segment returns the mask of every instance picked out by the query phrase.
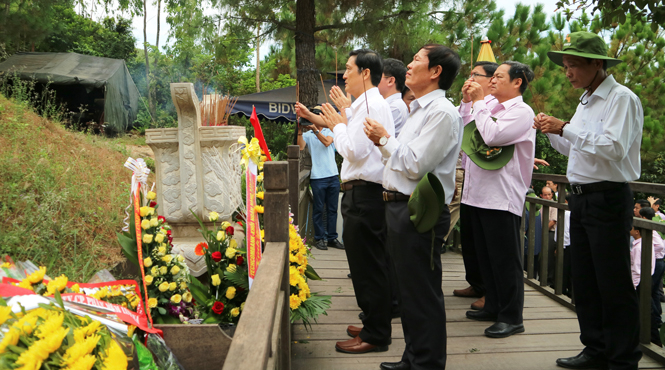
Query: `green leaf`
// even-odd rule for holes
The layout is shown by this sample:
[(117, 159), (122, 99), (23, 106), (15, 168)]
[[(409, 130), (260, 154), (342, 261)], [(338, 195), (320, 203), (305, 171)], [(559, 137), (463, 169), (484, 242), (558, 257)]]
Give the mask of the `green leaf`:
[(207, 242), (207, 236), (209, 235), (209, 231), (201, 219), (190, 209), (190, 211), (194, 216), (198, 222), (201, 228), (203, 235)]
[(315, 280), (322, 280), (322, 279), (314, 269), (311, 265), (308, 264), (305, 271), (305, 275), (308, 279)]
[(54, 296), (56, 301), (60, 307), (64, 309), (64, 303), (61, 296), (60, 292), (56, 289), (55, 292)]
[(216, 316), (218, 315), (211, 314), (210, 315), (206, 317), (202, 323), (204, 324), (219, 323), (221, 322), (221, 317)]
[(235, 270), (237, 271), (233, 272), (224, 271), (224, 275), (226, 279), (226, 280), (230, 281), (233, 285), (241, 287), (245, 289), (249, 289), (249, 283), (248, 276), (244, 273), (240, 271), (239, 272), (240, 268)]
[(136, 239), (131, 238), (122, 233), (116, 233), (118, 241), (122, 248), (123, 253), (129, 261), (139, 267), (138, 259), (138, 255)]
[(166, 315), (167, 312), (165, 308), (161, 307), (157, 307), (157, 309), (161, 316), (162, 315)]
[(190, 275), (190, 282), (189, 287), (192, 294), (194, 298), (198, 303), (200, 305), (204, 305), (211, 297), (210, 293), (208, 288), (204, 285), (195, 277)]

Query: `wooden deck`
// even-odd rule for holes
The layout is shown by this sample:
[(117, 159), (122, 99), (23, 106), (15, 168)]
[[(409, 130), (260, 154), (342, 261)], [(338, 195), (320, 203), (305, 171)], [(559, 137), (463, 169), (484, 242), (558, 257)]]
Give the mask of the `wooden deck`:
[[(554, 364), (557, 358), (577, 355), (583, 348), (579, 340), (579, 326), (574, 312), (526, 285), (525, 290), (524, 325), (527, 332), (503, 339), (491, 339), (484, 336), (483, 331), (490, 323), (473, 321), (466, 318), (465, 313), (474, 299), (454, 297), (451, 290), (466, 287), (463, 262), (460, 254), (449, 252), (442, 256), (443, 268), (443, 288), (446, 306), (448, 343), (447, 369), (537, 370), (562, 369)], [(339, 353), (334, 348), (335, 342), (349, 339), (345, 331), (347, 325), (361, 325), (358, 315), (360, 310), (357, 306), (351, 281), (347, 276), (349, 272), (344, 251), (333, 249), (322, 251), (313, 249), (314, 257), (310, 262), (325, 281), (310, 281), (312, 291), (332, 295), (332, 304), (327, 316), (322, 316), (309, 332), (300, 324), (293, 324), (292, 370), (351, 370), (378, 369), (381, 361), (400, 361), (404, 346), (403, 336), (400, 319), (393, 319), (393, 341), (388, 352), (354, 355)], [(640, 363), (640, 369), (665, 369), (663, 365), (645, 356)]]

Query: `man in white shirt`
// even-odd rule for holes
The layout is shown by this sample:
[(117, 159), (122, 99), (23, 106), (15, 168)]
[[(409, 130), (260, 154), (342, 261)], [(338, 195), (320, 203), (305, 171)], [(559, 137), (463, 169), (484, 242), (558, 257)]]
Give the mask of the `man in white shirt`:
[(640, 149), (644, 117), (640, 100), (632, 91), (617, 82), (606, 70), (622, 61), (607, 56), (608, 49), (604, 40), (598, 35), (587, 32), (576, 32), (568, 35), (562, 51), (551, 51), (547, 53), (551, 60), (565, 69), (567, 77), (573, 86), (585, 89), (575, 114), (568, 123), (540, 112), (534, 120), (534, 127), (547, 134), (554, 149), (569, 157), (567, 176), (571, 184), (572, 195), (570, 199), (573, 291), (584, 350), (575, 357), (557, 359), (558, 366), (576, 369), (602, 367), (617, 369), (637, 369), (642, 354), (639, 348), (639, 309), (637, 296), (631, 281), (630, 258), (630, 234), (633, 218), (633, 194), (627, 182), (640, 178)]
[(336, 343), (336, 351), (355, 354), (376, 351), (387, 351), (391, 340), (391, 288), (388, 270), (388, 259), (385, 243), (386, 238), (385, 207), (383, 200), (383, 165), (378, 147), (363, 134), (365, 118), (370, 117), (384, 125), (390, 134), (394, 136), (394, 125), (390, 107), (376, 87), (380, 82), (383, 70), (381, 57), (372, 50), (359, 49), (351, 52), (347, 62), (344, 77), (347, 92), (357, 98), (344, 113), (351, 120), (346, 124), (346, 119), (338, 114), (330, 104), (323, 104), (321, 117), (333, 132), (335, 148), (344, 158), (341, 172), (342, 188), (345, 192), (342, 200), (343, 238), (357, 302), (364, 313), (363, 327), (348, 326), (347, 333), (354, 338)]
[[(462, 138), (462, 120), (456, 109), (446, 97), (446, 91), (452, 84), (461, 64), (458, 53), (442, 45), (430, 44), (420, 49), (408, 67), (406, 82), (417, 98), (411, 104), (411, 113), (399, 137), (395, 137), (375, 119), (367, 118), (365, 125), (367, 136), (380, 147), (386, 165), (383, 173), (384, 197), (386, 204), (386, 221), (388, 228), (388, 248), (396, 271), (402, 307), (401, 317), (406, 345), (400, 362), (384, 362), (379, 367), (384, 370), (409, 370), (444, 369), (446, 365), (446, 317), (442, 287), (441, 245), (450, 225), (450, 214), (446, 205), (451, 202), (455, 191), (455, 169)], [(429, 174), (435, 176), (442, 185), (445, 201), (437, 218), (431, 220), (435, 227), (420, 234), (412, 221), (408, 201), (422, 178)]]
[(406, 104), (403, 100), (401, 91), (403, 90), (405, 84), (406, 70), (404, 63), (396, 59), (391, 58), (383, 59), (383, 73), (381, 81), (377, 86), (381, 94), (390, 106), (395, 126), (395, 137), (398, 137), (401, 130), (409, 114), (408, 108)]
[[(653, 257), (655, 261), (655, 267), (652, 276), (652, 286), (651, 295), (652, 299), (651, 314), (651, 341), (656, 344), (662, 347), (662, 343), (660, 339), (659, 330), (662, 325), (662, 307), (660, 303), (660, 289), (659, 282), (662, 282), (664, 271), (665, 273), (665, 263), (663, 258), (665, 257), (665, 243), (658, 232), (654, 230), (652, 233)], [(654, 220), (656, 215), (654, 209), (650, 207), (642, 207), (639, 211), (639, 217), (648, 220)]]

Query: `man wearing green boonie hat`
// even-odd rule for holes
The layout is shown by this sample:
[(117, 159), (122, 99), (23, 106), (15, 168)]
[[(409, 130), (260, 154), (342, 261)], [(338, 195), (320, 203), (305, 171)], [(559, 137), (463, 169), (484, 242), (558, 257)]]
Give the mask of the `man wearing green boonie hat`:
[(554, 149), (569, 157), (566, 175), (571, 184), (570, 211), (570, 233), (573, 293), (581, 332), (580, 339), (586, 348), (577, 356), (557, 359), (557, 365), (567, 368), (580, 369), (592, 368), (637, 369), (641, 354), (638, 346), (639, 334), (639, 313), (637, 296), (630, 277), (629, 234), (632, 224), (633, 195), (627, 182), (640, 178), (640, 148), (643, 124), (643, 108), (637, 96), (607, 73), (607, 69), (622, 62), (609, 56), (606, 42), (598, 35), (588, 32), (576, 32), (566, 36), (562, 51), (551, 51), (547, 54), (553, 62), (564, 67), (567, 76), (573, 87), (585, 89), (575, 114), (568, 122), (540, 113), (534, 118), (534, 127), (547, 134)]

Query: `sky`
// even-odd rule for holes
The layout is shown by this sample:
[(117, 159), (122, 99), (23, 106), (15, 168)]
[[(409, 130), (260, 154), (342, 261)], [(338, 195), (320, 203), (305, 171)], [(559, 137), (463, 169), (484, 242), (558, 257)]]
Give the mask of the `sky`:
[[(497, 0), (497, 6), (506, 10), (506, 16), (511, 17), (514, 13), (516, 4), (520, 3), (524, 5), (534, 6), (539, 3), (544, 5), (544, 12), (549, 15), (553, 15), (556, 9), (555, 1), (551, 0), (547, 1), (539, 0)], [(156, 5), (149, 5), (147, 9), (148, 16), (147, 27), (147, 38), (149, 43), (154, 45), (156, 40), (157, 18), (157, 9)], [(143, 16), (134, 18), (132, 23), (133, 27), (133, 33), (136, 40), (136, 46), (143, 49)], [(166, 42), (169, 32), (168, 25), (166, 21), (166, 16), (162, 6), (160, 37), (160, 44), (163, 46)], [(269, 52), (270, 42), (264, 42), (261, 46), (260, 51), (261, 59)], [(255, 58), (252, 58), (252, 68), (255, 67)], [(213, 14), (218, 12), (211, 9), (209, 13)]]

